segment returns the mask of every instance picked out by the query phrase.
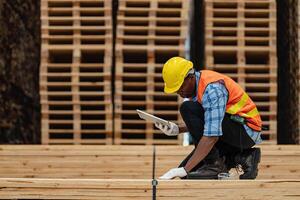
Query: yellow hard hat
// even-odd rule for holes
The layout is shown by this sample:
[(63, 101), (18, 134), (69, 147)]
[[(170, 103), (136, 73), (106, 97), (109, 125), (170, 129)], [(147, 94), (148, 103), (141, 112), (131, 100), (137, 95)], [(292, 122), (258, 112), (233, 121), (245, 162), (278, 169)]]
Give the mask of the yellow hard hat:
[(164, 88), (164, 92), (167, 93), (173, 93), (177, 92), (183, 83), (186, 76), (189, 71), (189, 70), (193, 68), (193, 64), (192, 62), (180, 57), (172, 57), (164, 64), (162, 72), (163, 79), (165, 83)]

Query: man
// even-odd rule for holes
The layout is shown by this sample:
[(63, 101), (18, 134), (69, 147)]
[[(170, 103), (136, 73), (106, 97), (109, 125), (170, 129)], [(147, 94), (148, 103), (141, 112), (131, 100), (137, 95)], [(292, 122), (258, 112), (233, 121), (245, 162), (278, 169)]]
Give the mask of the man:
[(191, 134), (195, 148), (182, 162), (178, 168), (171, 169), (159, 179), (172, 179), (176, 177), (192, 179), (217, 179), (218, 173), (227, 172), (231, 168), (240, 164), (244, 172), (239, 179), (255, 179), (258, 172), (257, 167), (260, 160), (261, 153), (259, 148), (251, 148), (262, 141), (260, 135), (262, 124), (261, 119), (255, 104), (239, 85), (227, 76), (210, 70), (204, 70), (197, 72), (193, 69), (193, 63), (181, 57), (173, 57), (164, 64), (162, 74), (165, 83), (164, 90), (165, 93), (177, 93), (183, 98), (189, 98), (189, 100), (183, 102), (180, 108), (180, 112), (185, 125), (179, 126), (170, 121), (170, 126), (165, 126), (161, 124), (154, 125), (167, 135), (172, 136), (188, 131)]

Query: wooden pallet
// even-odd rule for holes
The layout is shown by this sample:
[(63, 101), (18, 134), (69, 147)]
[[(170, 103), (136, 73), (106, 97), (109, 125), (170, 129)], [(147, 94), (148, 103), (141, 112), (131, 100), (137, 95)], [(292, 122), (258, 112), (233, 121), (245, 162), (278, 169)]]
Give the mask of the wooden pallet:
[(178, 123), (181, 119), (178, 110), (181, 100), (175, 95), (167, 95), (163, 94), (163, 82), (161, 74), (163, 64), (170, 58), (174, 56), (185, 56), (185, 41), (187, 36), (189, 1), (182, 2), (178, 0), (172, 1), (165, 0), (145, 1), (120, 0), (117, 21), (116, 60), (116, 70), (115, 121), (115, 144), (179, 144), (182, 138), (172, 137), (167, 137), (157, 129), (156, 129), (153, 124), (140, 120), (135, 110), (140, 109)]
[(117, 46), (123, 44), (128, 47), (133, 45), (146, 46), (155, 46), (157, 48), (161, 46), (179, 46), (183, 44), (186, 37), (188, 22), (187, 17), (189, 6), (189, 1), (183, 3), (179, 1), (173, 2), (181, 7), (172, 8), (172, 3), (163, 4), (166, 6), (164, 7), (159, 7), (163, 1), (159, 0), (145, 2), (147, 7), (132, 7), (131, 4), (132, 2), (125, 0), (121, 0), (119, 6), (118, 18), (117, 25)]
[[(155, 64), (147, 63), (149, 56), (146, 56), (145, 63), (129, 63), (117, 62), (117, 67), (116, 72), (117, 76), (116, 81), (116, 95), (115, 99), (116, 111), (115, 109), (116, 117), (116, 136), (115, 140), (116, 144), (126, 143), (155, 144), (171, 143), (176, 144), (180, 142), (176, 138), (165, 137), (161, 132), (154, 128), (153, 123), (146, 123), (139, 118), (135, 110), (138, 109), (144, 110), (169, 120), (178, 122), (179, 118), (178, 108), (180, 100), (176, 95), (167, 95), (163, 94), (163, 82), (161, 76), (162, 64)], [(122, 60), (126, 60), (132, 54), (126, 54), (126, 52), (121, 56), (128, 57)], [(156, 52), (150, 51), (146, 51), (147, 55), (152, 55)]]
[(42, 42), (40, 76), (40, 90), (42, 110), (42, 143), (45, 144), (112, 144), (112, 130), (111, 67), (112, 31), (111, 14), (111, 2), (107, 0), (92, 0), (88, 1), (74, 0), (42, 0), (41, 5), (42, 35)]
[[(130, 145), (107, 145), (103, 146), (87, 145), (54, 145), (50, 146), (46, 145), (2, 145), (0, 148), (0, 178), (46, 178), (85, 179), (150, 179), (152, 176), (152, 163), (153, 147), (149, 145), (144, 146)], [(259, 171), (257, 179), (300, 179), (300, 145), (260, 145), (262, 153), (261, 161), (259, 165)], [(179, 146), (156, 146), (156, 175), (160, 176), (170, 169), (178, 166), (183, 159), (193, 150), (192, 146), (185, 147)]]
[(277, 92), (277, 68), (276, 45), (276, 2), (273, 0), (259, 0), (255, 1), (241, 0), (243, 1), (233, 0), (226, 1), (222, 0), (205, 0), (206, 17), (205, 24), (205, 38), (206, 44), (205, 48), (206, 60), (206, 68), (220, 72), (229, 76), (239, 83), (244, 90), (246, 91), (256, 104), (260, 113), (264, 124), (268, 130), (262, 132), (263, 139), (268, 140), (276, 140)]

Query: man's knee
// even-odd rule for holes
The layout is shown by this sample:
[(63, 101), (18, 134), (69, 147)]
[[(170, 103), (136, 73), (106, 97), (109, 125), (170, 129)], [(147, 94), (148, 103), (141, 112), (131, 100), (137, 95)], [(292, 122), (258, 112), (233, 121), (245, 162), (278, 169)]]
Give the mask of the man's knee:
[(196, 145), (199, 141), (202, 136), (204, 127), (204, 110), (200, 103), (191, 101), (186, 101), (182, 103), (180, 107), (180, 112), (184, 122), (193, 139), (193, 143)]
[(203, 109), (201, 105), (197, 102), (190, 101), (186, 101), (182, 103), (180, 107), (180, 111), (181, 115), (183, 118), (193, 115), (199, 115), (199, 116), (203, 115)]
[(190, 112), (190, 109), (192, 105), (194, 102), (190, 101), (185, 101), (181, 104), (180, 108), (180, 112), (181, 114)]

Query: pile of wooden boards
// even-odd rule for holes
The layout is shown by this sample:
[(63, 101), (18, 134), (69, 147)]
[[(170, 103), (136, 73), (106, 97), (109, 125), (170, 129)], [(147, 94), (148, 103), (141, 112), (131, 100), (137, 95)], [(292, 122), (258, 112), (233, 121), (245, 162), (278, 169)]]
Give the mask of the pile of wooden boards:
[[(152, 197), (152, 187), (151, 183), (152, 173), (152, 160), (153, 146), (93, 146), (89, 145), (67, 146), (62, 145), (54, 146), (23, 145), (17, 146), (11, 145), (9, 146), (0, 146), (0, 199), (127, 199), (143, 199)], [(259, 177), (255, 180), (200, 180), (190, 181), (184, 180), (158, 181), (157, 192), (157, 199), (193, 199), (201, 197), (215, 199), (292, 199), (300, 197), (300, 146), (261, 145), (262, 157), (259, 169)], [(182, 159), (191, 151), (193, 147), (169, 146), (156, 146), (157, 177), (161, 175), (169, 169), (177, 166)]]
[[(30, 146), (22, 146), (1, 146), (0, 155), (0, 177), (5, 178), (87, 178), (110, 179), (148, 179), (152, 178), (152, 172), (153, 146), (128, 146), (124, 145), (116, 146), (111, 145), (99, 146), (84, 145), (72, 146), (63, 145), (53, 146)], [(262, 156), (257, 179), (300, 179), (300, 146), (289, 146), (261, 145)], [(182, 160), (192, 151), (192, 146), (187, 147), (177, 146), (156, 146), (156, 174), (158, 177), (171, 168), (177, 167)]]
[[(151, 180), (139, 179), (141, 180), (124, 179), (120, 180), (114, 179), (46, 179), (0, 178), (0, 199), (92, 199), (115, 200), (148, 199), (152, 199), (152, 191)], [(156, 193), (156, 198), (160, 200), (179, 200), (210, 199), (214, 200), (225, 199), (278, 199), (282, 200), (295, 199), (299, 198), (300, 194), (299, 188), (300, 186), (300, 180), (288, 180), (284, 179), (282, 180), (230, 181), (209, 180), (211, 181), (189, 181), (183, 180), (159, 181)]]

